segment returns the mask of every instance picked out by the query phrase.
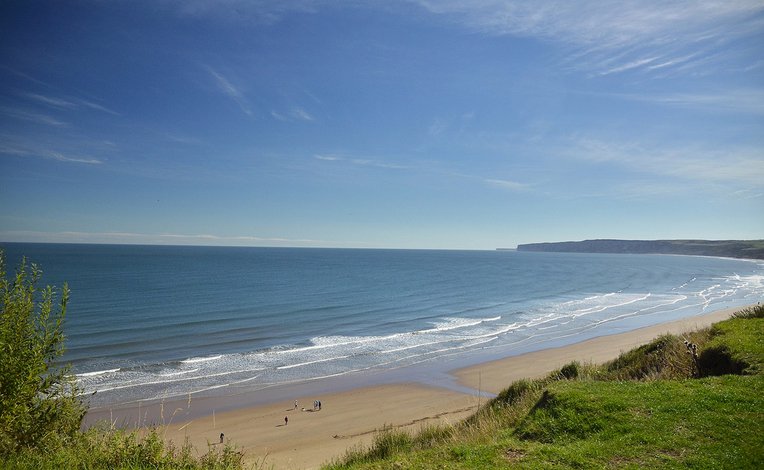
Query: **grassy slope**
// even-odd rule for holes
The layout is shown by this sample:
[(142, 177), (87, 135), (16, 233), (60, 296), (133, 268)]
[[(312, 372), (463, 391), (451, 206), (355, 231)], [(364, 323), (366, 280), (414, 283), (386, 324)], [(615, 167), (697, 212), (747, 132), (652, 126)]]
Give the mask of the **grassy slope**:
[(617, 360), (601, 366), (570, 365), (544, 379), (516, 382), (466, 422), (451, 428), (430, 428), (413, 437), (391, 429), (381, 433), (370, 453), (356, 450), (331, 468), (572, 468), (632, 468), (655, 467), (680, 468), (764, 468), (764, 317), (764, 308), (759, 308), (753, 318), (732, 319), (685, 337), (699, 346), (699, 356), (696, 364), (681, 338), (665, 336), (623, 355)]
[(516, 430), (513, 436), (515, 443), (523, 445), (527, 453), (522, 462), (539, 466), (656, 466), (682, 467), (686, 466), (739, 468), (754, 467), (756, 462), (763, 463), (764, 437), (760, 432), (764, 407), (764, 376), (747, 377), (728, 375), (698, 380), (635, 382), (577, 382), (558, 383), (548, 389), (538, 406)]

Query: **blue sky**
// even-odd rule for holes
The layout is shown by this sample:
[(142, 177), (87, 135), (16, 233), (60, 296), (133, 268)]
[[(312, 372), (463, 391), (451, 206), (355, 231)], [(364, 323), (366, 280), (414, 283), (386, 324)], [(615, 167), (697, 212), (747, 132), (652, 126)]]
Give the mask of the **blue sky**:
[(39, 2), (32, 0), (0, 3), (0, 241), (24, 241), (281, 246), (490, 249), (530, 242), (607, 238), (764, 238), (764, 1), (426, 1), (196, 0)]

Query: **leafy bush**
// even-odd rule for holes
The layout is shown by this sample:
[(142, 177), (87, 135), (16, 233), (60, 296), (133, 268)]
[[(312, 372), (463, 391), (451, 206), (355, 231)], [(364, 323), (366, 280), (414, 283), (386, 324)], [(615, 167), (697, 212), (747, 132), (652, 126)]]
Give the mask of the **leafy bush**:
[(42, 272), (35, 264), (28, 265), (24, 258), (13, 280), (6, 279), (5, 258), (4, 253), (0, 252), (0, 381), (0, 456), (26, 448), (52, 449), (61, 446), (77, 435), (86, 409), (78, 397), (75, 383), (67, 367), (56, 367), (53, 362), (64, 353), (64, 337), (62, 328), (69, 296), (69, 289), (65, 284), (56, 303), (56, 291), (49, 286), (39, 291), (36, 286)]
[(559, 374), (561, 378), (568, 379), (574, 379), (578, 377), (580, 373), (581, 366), (579, 362), (575, 361), (562, 367)]

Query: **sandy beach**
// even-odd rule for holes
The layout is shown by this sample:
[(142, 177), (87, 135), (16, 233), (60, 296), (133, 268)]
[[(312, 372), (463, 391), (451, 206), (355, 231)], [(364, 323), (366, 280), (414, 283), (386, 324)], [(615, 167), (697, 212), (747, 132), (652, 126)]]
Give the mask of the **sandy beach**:
[[(264, 468), (289, 469), (301, 469), (318, 468), (321, 464), (341, 455), (352, 446), (370, 443), (375, 431), (386, 426), (416, 430), (428, 423), (454, 423), (470, 415), (478, 405), (477, 397), (436, 388), (425, 387), (413, 384), (401, 384), (357, 389), (319, 397), (306, 397), (298, 401), (298, 408), (294, 409), (294, 401), (285, 401), (269, 405), (227, 412), (196, 419), (190, 422), (174, 424), (166, 428), (166, 437), (181, 443), (187, 436), (198, 449), (206, 449), (208, 443), (219, 443), (219, 435), (224, 432), (226, 440), (245, 450), (247, 462), (265, 462)], [(320, 411), (313, 411), (314, 399), (321, 399), (322, 407)]]
[[(473, 413), (480, 400), (474, 395), (410, 383), (353, 389), (349, 391), (299, 398), (297, 410), (292, 400), (195, 417), (189, 421), (177, 420), (185, 414), (179, 409), (171, 424), (161, 429), (167, 439), (180, 443), (187, 438), (202, 452), (208, 444), (219, 445), (221, 432), (227, 441), (244, 450), (248, 463), (265, 463), (264, 468), (289, 469), (304, 469), (317, 468), (323, 463), (340, 456), (349, 448), (370, 443), (376, 430), (389, 426), (415, 431), (425, 424), (457, 422)], [(726, 318), (742, 308), (730, 308), (699, 316), (643, 328), (629, 332), (595, 338), (576, 344), (524, 354), (453, 371), (460, 384), (496, 394), (515, 380), (541, 376), (573, 360), (598, 363), (617, 357), (621, 353), (665, 333), (677, 334), (706, 326)], [(323, 402), (321, 411), (313, 411), (313, 401), (319, 399)]]

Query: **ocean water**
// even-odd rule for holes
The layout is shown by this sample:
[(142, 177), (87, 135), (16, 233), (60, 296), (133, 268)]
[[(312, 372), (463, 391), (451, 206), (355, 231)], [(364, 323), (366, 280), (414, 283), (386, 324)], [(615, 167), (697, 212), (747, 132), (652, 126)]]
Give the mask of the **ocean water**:
[(72, 292), (66, 320), (67, 351), (63, 361), (71, 364), (80, 384), (94, 407), (195, 395), (247, 393), (275, 385), (339, 377), (372, 377), (376, 374), (426, 365), (433, 374), (461, 365), (580, 340), (764, 300), (764, 262), (689, 256), (537, 253), (506, 251), (428, 251), (32, 244), (3, 244), (10, 272), (24, 255), (44, 268), (44, 283), (60, 286), (67, 281)]

